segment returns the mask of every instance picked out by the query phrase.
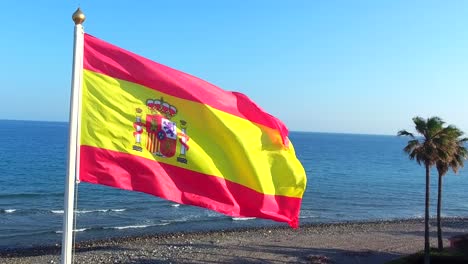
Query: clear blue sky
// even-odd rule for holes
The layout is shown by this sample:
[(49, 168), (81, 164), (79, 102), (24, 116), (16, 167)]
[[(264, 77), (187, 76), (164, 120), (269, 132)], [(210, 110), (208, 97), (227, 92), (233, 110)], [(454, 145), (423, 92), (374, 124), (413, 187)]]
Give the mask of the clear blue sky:
[(18, 1), (2, 2), (0, 54), (2, 61), (0, 65), (0, 119), (64, 121), (68, 119), (72, 53), (73, 23), (70, 17), (79, 4), (86, 15), (85, 32), (159, 62), (194, 75), (225, 89), (243, 92), (269, 112), (280, 118), (292, 131), (341, 132), (379, 134), (394, 134), (400, 129), (412, 127), (411, 118), (417, 115), (424, 117), (436, 115), (468, 132), (468, 1), (356, 1), (305, 0), (283, 1), (264, 0), (240, 1), (187, 0), (183, 1), (90, 1)]

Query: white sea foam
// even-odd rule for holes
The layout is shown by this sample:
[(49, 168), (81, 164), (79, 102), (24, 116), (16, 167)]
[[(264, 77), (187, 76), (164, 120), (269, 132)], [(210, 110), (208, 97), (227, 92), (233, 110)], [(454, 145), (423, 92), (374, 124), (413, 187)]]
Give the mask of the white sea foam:
[(126, 209), (98, 209), (96, 210), (77, 210), (76, 213), (81, 214), (92, 213), (101, 212), (99, 213), (114, 212), (119, 212), (126, 211)]
[(5, 209), (4, 212), (7, 213), (12, 213), (16, 211), (16, 209)]
[(232, 217), (232, 220), (235, 221), (242, 221), (256, 219), (255, 217)]
[(110, 210), (108, 209), (98, 209), (96, 210), (76, 210), (76, 213), (79, 214), (93, 213), (100, 212), (107, 212)]
[(422, 214), (416, 213), (418, 214), (413, 214), (413, 216), (411, 217), (418, 219), (424, 219), (424, 215)]
[[(96, 210), (76, 210), (75, 213), (79, 214), (96, 213), (114, 212), (119, 212), (126, 211), (126, 209), (98, 209)], [(64, 210), (51, 210), (52, 213), (57, 214), (63, 214), (64, 212)]]
[(98, 212), (101, 210), (76, 210), (75, 213), (80, 214), (90, 213), (94, 212)]
[[(75, 213), (80, 214), (90, 213), (95, 212), (105, 212), (108, 210), (76, 210)], [(57, 214), (63, 214), (64, 212), (64, 210), (51, 210), (52, 213)]]
[(174, 207), (178, 207), (181, 205), (177, 203), (173, 203), (175, 204), (172, 204), (169, 206)]
[(174, 223), (186, 222), (190, 221), (191, 218), (189, 217), (181, 217), (177, 219), (165, 220), (161, 220), (162, 222), (167, 224)]
[(117, 229), (117, 230), (132, 229), (145, 228), (155, 226), (162, 226), (170, 224), (168, 223), (160, 223), (162, 224), (145, 225), (132, 225), (126, 226), (110, 227), (106, 227), (103, 229)]
[(113, 227), (110, 229), (116, 229), (120, 230), (127, 229), (145, 228), (151, 226), (149, 225), (132, 225), (128, 226), (125, 226)]
[(302, 215), (298, 217), (300, 218), (298, 219), (304, 219), (317, 218), (320, 216), (316, 215)]
[(126, 209), (111, 209), (112, 212), (121, 212), (126, 211)]
[[(73, 230), (75, 232), (83, 232), (89, 229), (90, 228), (82, 228)], [(64, 232), (61, 230), (57, 231), (54, 232), (58, 234), (60, 234)]]

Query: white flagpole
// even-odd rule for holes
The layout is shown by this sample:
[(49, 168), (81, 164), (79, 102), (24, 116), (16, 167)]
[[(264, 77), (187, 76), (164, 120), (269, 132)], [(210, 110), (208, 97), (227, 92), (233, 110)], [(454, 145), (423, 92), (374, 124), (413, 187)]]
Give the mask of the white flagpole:
[(74, 209), (75, 182), (78, 176), (79, 160), (77, 160), (79, 127), (79, 103), (82, 78), (83, 59), (84, 39), (84, 33), (82, 25), (85, 19), (85, 15), (81, 11), (79, 7), (74, 13), (72, 18), (75, 23), (74, 36), (74, 42), (73, 63), (70, 102), (69, 129), (68, 166), (65, 189), (64, 202), (63, 235), (62, 238), (61, 264), (72, 264)]

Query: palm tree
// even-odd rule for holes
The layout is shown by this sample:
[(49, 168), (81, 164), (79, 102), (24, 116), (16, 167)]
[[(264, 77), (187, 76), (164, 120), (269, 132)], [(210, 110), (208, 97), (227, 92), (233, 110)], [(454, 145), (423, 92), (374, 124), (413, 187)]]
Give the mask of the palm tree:
[(448, 138), (450, 133), (446, 126), (444, 128), (444, 121), (438, 117), (431, 117), (426, 120), (420, 117), (415, 117), (413, 120), (417, 133), (423, 137), (417, 138), (411, 133), (405, 130), (398, 131), (398, 136), (407, 136), (411, 138), (403, 150), (409, 155), (410, 160), (416, 160), (417, 163), (425, 166), (426, 177), (425, 200), (425, 233), (424, 256), (424, 263), (429, 264), (430, 260), (429, 253), (430, 249), (429, 236), (429, 210), (430, 168), (435, 165), (438, 160), (447, 160), (450, 153), (447, 152), (450, 146)]
[(463, 135), (463, 132), (459, 130), (455, 127), (451, 127), (451, 131), (449, 133), (450, 138), (448, 139), (451, 145), (449, 150), (450, 154), (447, 160), (439, 160), (436, 162), (436, 166), (438, 173), (438, 188), (437, 211), (437, 226), (438, 244), (438, 248), (440, 251), (443, 249), (443, 245), (441, 223), (442, 192), (442, 178), (451, 168), (454, 173), (457, 173), (459, 169), (464, 166), (464, 161), (468, 156), (468, 152), (466, 148), (465, 149), (465, 144), (468, 140), (468, 138), (464, 138), (460, 139), (459, 137)]

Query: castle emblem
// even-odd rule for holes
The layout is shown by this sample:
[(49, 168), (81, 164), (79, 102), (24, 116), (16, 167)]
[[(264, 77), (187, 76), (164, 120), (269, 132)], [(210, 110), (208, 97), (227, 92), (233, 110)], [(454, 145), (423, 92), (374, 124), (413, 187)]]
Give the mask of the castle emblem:
[[(170, 158), (174, 157), (179, 149), (179, 154), (176, 160), (182, 163), (187, 163), (186, 154), (189, 149), (189, 145), (188, 144), (189, 138), (187, 134), (187, 123), (184, 119), (179, 121), (180, 128), (178, 129), (178, 125), (173, 118), (177, 115), (178, 111), (176, 107), (172, 105), (160, 98), (161, 99), (147, 99), (146, 104), (147, 112), (144, 123), (142, 120), (143, 116), (143, 110), (139, 108), (136, 109), (136, 114), (135, 121), (133, 124), (134, 130), (133, 135), (136, 140), (132, 150), (143, 151), (143, 146), (155, 156), (163, 158)], [(142, 138), (146, 138), (146, 142), (142, 143)], [(146, 137), (142, 137), (143, 133), (145, 133)]]

